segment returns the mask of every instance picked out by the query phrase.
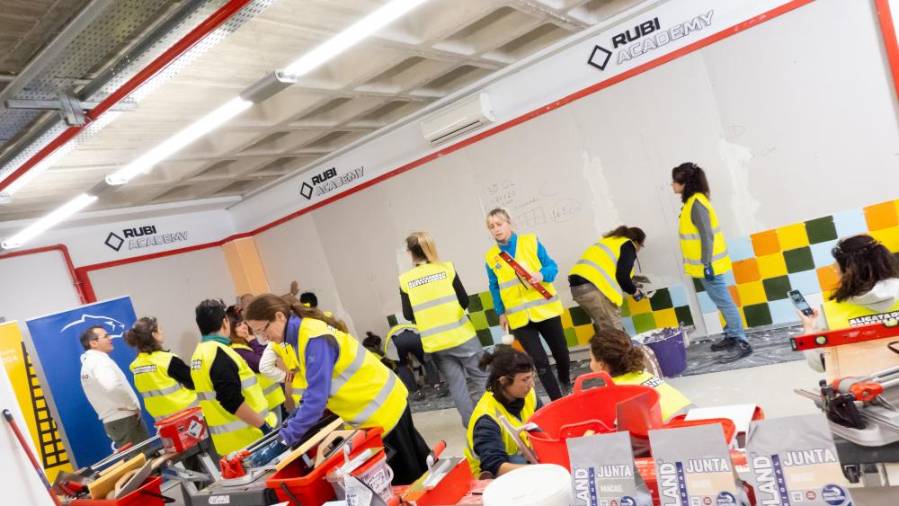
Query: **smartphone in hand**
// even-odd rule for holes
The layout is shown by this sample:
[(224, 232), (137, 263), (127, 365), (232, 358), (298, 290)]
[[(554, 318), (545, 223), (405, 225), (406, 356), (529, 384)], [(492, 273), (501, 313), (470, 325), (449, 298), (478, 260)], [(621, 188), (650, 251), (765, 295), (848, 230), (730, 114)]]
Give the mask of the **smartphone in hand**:
[(815, 313), (799, 290), (790, 290), (787, 294), (795, 307), (803, 314), (807, 316), (811, 316)]

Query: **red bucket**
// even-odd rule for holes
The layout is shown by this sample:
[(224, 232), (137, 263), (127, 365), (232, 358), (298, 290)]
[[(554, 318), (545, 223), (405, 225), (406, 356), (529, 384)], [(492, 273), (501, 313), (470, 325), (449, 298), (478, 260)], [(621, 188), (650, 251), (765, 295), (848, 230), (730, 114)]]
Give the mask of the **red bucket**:
[[(659, 394), (653, 388), (639, 385), (616, 385), (608, 374), (603, 372), (581, 375), (575, 381), (572, 394), (548, 404), (533, 414), (529, 421), (537, 425), (543, 432), (532, 432), (528, 434), (531, 446), (540, 462), (557, 464), (570, 469), (566, 439), (583, 436), (589, 429), (598, 434), (613, 432), (619, 430), (616, 424), (619, 409), (619, 405), (644, 414), (642, 423), (634, 423), (620, 429), (630, 431), (635, 437), (646, 437), (649, 428), (662, 425), (659, 404)], [(587, 380), (602, 380), (604, 386), (585, 389), (583, 385)]]

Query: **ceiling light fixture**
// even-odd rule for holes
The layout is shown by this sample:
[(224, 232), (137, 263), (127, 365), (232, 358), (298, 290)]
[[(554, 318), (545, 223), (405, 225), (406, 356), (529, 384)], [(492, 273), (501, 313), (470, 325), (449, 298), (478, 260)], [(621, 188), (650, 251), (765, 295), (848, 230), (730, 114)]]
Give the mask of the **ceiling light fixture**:
[(0, 243), (1, 247), (6, 250), (20, 247), (48, 229), (63, 221), (96, 201), (98, 197), (84, 193), (79, 195), (43, 217), (32, 223), (16, 234)]

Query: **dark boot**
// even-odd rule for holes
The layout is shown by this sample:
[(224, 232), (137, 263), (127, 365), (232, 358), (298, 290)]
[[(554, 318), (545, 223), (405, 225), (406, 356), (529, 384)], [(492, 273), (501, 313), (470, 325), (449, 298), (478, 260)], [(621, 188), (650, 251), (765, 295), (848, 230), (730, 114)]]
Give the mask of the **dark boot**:
[(735, 344), (732, 345), (723, 356), (719, 358), (718, 363), (723, 364), (734, 362), (750, 355), (754, 351), (748, 342), (740, 340), (735, 340)]
[(713, 352), (717, 352), (727, 350), (731, 348), (735, 344), (737, 340), (732, 337), (726, 336), (712, 343), (710, 348)]

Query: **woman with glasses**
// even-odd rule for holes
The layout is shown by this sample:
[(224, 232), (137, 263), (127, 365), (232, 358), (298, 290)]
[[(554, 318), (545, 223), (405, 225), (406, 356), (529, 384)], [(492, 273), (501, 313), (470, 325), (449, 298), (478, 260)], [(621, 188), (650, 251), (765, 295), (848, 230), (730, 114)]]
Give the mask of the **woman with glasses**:
[(302, 403), (280, 430), (282, 443), (292, 447), (321, 418), (326, 409), (342, 418), (346, 424), (354, 428), (382, 428), (384, 444), (395, 452), (387, 461), (394, 472), (393, 484), (407, 484), (413, 482), (427, 470), (426, 459), (430, 449), (415, 428), (407, 401), (408, 391), (399, 379), (356, 339), (349, 334), (344, 323), (315, 309), (289, 303), (282, 298), (272, 294), (266, 294), (253, 299), (243, 313), (252, 331), (274, 343), (289, 343), (294, 351), (299, 373), (303, 375), (306, 387)]
[(142, 317), (126, 333), (124, 337), (126, 343), (138, 351), (138, 355), (129, 367), (134, 377), (135, 386), (142, 397), (147, 412), (157, 420), (166, 417), (184, 409), (198, 405), (190, 370), (186, 363), (173, 353), (163, 350), (164, 336), (155, 317)]

